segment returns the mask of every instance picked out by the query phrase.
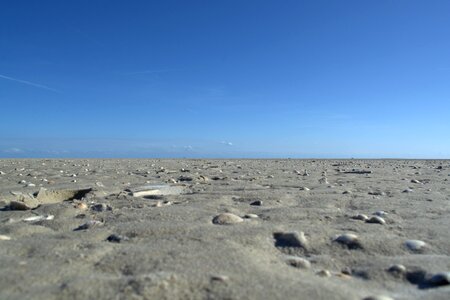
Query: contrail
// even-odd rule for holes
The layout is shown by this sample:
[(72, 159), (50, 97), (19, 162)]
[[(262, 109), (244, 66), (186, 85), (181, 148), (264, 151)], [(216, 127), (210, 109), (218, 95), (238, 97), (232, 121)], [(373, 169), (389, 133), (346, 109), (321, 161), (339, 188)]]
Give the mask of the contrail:
[(44, 85), (31, 82), (19, 79), (14, 78), (0, 74), (0, 78), (17, 82), (32, 86), (43, 89), (59, 93), (59, 91), (50, 87)]

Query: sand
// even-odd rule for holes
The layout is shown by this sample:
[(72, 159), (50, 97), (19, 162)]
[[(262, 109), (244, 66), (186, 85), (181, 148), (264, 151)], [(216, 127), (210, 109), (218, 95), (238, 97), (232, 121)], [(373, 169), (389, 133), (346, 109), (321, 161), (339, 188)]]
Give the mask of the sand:
[(293, 160), (56, 160), (0, 160), (0, 299), (366, 299), (450, 299), (449, 271), (450, 263), (450, 161), (426, 160)]

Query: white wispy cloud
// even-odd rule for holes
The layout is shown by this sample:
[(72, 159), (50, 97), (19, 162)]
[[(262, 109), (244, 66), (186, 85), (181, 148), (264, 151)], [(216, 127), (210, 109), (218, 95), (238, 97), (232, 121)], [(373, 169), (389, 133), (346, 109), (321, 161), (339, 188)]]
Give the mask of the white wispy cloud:
[(59, 91), (53, 88), (49, 87), (45, 85), (40, 84), (24, 80), (15, 78), (0, 74), (0, 78), (12, 81), (17, 82), (31, 86), (38, 88), (47, 90), (59, 93)]

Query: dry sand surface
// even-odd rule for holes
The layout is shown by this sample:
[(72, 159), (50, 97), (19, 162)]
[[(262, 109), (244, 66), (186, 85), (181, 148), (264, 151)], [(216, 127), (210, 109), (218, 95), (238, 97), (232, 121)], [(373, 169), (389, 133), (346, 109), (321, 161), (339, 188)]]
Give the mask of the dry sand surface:
[(95, 160), (37, 160), (0, 160), (0, 299), (422, 299), (450, 299), (450, 161), (426, 160)]

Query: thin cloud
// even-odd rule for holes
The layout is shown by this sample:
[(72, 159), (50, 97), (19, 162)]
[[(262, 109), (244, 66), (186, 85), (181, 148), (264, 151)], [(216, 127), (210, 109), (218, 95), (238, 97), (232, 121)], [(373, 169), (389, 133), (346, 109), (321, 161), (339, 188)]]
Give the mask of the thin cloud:
[(47, 90), (59, 93), (59, 91), (50, 87), (46, 86), (41, 84), (35, 83), (28, 81), (15, 78), (14, 78), (0, 74), (0, 78), (1, 78), (12, 81), (17, 82), (31, 86), (38, 88)]

